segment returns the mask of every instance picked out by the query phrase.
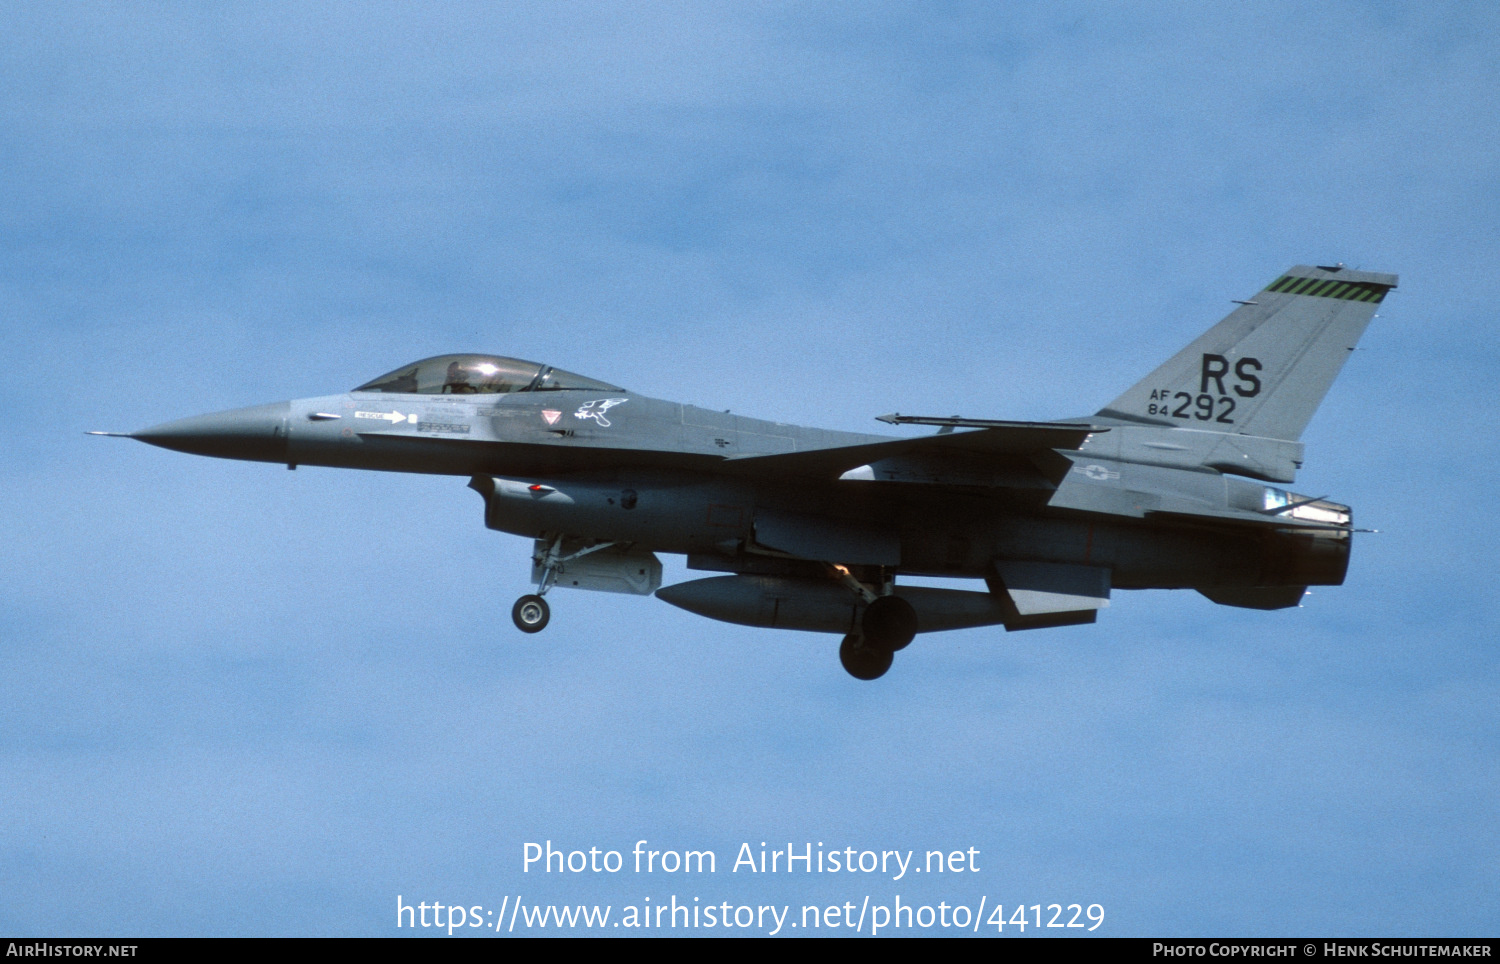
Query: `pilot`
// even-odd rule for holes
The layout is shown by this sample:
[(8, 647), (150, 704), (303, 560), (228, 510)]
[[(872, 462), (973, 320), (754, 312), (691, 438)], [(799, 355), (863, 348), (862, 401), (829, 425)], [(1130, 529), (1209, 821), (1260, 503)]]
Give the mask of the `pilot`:
[(467, 373), (459, 361), (453, 361), (448, 367), (442, 392), (446, 394), (470, 394), (475, 392), (474, 388), (467, 383)]

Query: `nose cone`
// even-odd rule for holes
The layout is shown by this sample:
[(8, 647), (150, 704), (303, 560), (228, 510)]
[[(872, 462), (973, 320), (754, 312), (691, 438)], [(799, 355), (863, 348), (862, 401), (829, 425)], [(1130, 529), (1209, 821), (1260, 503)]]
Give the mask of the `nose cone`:
[(161, 447), (192, 454), (257, 461), (282, 462), (287, 460), (287, 421), (290, 411), (290, 402), (280, 402), (176, 420), (132, 433), (130, 437)]

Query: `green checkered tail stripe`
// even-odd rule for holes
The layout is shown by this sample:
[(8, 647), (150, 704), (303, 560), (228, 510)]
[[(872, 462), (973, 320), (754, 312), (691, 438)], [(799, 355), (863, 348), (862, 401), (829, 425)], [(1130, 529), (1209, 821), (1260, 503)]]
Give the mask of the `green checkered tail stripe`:
[(1390, 286), (1363, 282), (1346, 282), (1335, 280), (1308, 278), (1286, 275), (1279, 279), (1266, 289), (1271, 292), (1296, 294), (1345, 300), (1379, 303), (1390, 289)]

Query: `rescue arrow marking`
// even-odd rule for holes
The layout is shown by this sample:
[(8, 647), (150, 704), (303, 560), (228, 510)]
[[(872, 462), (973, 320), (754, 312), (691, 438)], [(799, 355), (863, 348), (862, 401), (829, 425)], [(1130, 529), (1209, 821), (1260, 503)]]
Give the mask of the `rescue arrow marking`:
[(355, 417), (363, 419), (374, 419), (391, 421), (394, 425), (407, 421), (414, 423), (418, 422), (418, 415), (414, 414), (406, 415), (399, 412), (384, 413), (364, 412), (355, 412)]

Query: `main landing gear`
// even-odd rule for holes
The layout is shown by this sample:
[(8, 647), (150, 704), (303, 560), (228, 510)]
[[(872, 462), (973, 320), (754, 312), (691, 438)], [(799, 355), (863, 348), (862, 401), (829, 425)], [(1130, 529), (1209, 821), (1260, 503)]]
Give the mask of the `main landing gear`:
[(893, 651), (869, 644), (862, 635), (851, 634), (844, 637), (839, 649), (839, 658), (845, 670), (851, 675), (860, 680), (874, 680), (885, 674), (891, 667), (894, 657)]
[(891, 667), (895, 653), (910, 644), (919, 629), (916, 611), (908, 601), (894, 594), (894, 586), (887, 582), (885, 586), (886, 594), (877, 596), (871, 589), (854, 578), (844, 566), (833, 566), (835, 576), (865, 601), (867, 605), (861, 618), (860, 633), (846, 635), (840, 645), (839, 656), (844, 669), (857, 679), (872, 680), (884, 675)]
[(899, 651), (911, 643), (918, 629), (916, 612), (910, 603), (897, 595), (884, 595), (869, 603), (861, 619), (862, 632), (867, 644), (891, 652)]

